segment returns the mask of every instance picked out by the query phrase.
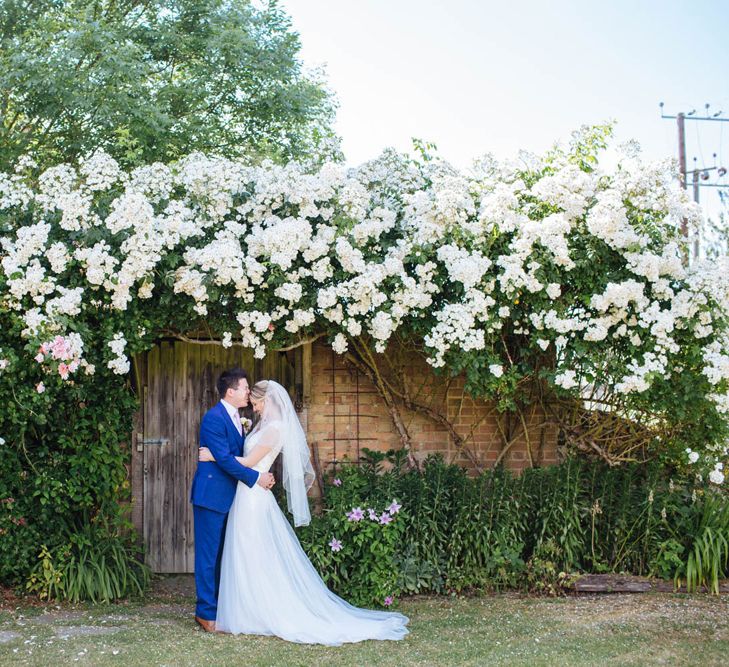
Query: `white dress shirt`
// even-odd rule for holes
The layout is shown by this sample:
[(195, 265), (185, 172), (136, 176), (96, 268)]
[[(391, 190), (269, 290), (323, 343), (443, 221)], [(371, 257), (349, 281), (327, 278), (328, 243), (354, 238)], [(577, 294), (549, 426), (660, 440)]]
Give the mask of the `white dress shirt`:
[[(221, 399), (221, 402), (225, 408), (234, 425), (238, 431), (241, 436), (242, 434), (242, 425), (238, 409), (225, 401)], [(239, 417), (236, 421), (236, 414)]]

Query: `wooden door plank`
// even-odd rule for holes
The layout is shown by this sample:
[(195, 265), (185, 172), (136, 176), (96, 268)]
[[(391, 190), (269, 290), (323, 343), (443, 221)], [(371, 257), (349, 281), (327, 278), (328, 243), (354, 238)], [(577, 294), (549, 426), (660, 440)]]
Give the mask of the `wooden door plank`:
[(177, 528), (176, 539), (173, 544), (173, 558), (171, 559), (175, 572), (180, 573), (188, 572), (188, 544), (190, 537), (188, 526), (191, 513), (186, 492), (188, 484), (191, 453), (188, 446), (187, 413), (189, 409), (186, 378), (188, 373), (188, 351), (191, 345), (176, 340), (174, 344), (174, 366), (171, 372), (173, 379), (172, 393), (174, 397), (173, 404), (174, 441), (173, 446), (174, 463), (172, 467), (174, 473), (170, 481), (174, 496), (172, 516)]
[[(153, 571), (157, 571), (159, 559), (159, 545), (160, 519), (161, 513), (156, 506), (156, 492), (158, 468), (156, 453), (144, 444), (144, 501), (146, 560)], [(159, 437), (159, 413), (156, 407), (158, 403), (158, 389), (160, 370), (160, 349), (156, 346), (148, 353), (147, 382), (144, 399), (144, 441)]]
[(302, 353), (302, 371), (303, 393), (302, 399), (305, 408), (308, 408), (311, 402), (312, 380), (312, 343), (308, 343), (303, 346)]
[[(201, 380), (201, 355), (202, 345), (192, 345), (188, 351), (188, 369), (187, 373), (188, 395), (188, 449), (191, 449), (191, 469), (187, 478), (187, 493), (189, 497), (189, 490), (197, 465), (197, 449), (199, 445), (199, 431), (201, 419), (204, 412), (202, 402), (203, 390)], [(187, 558), (189, 571), (194, 571), (194, 524), (190, 517), (189, 533), (193, 539), (188, 539), (188, 551)], [(193, 506), (189, 505), (191, 514)]]
[(161, 502), (157, 507), (160, 514), (160, 551), (159, 572), (175, 572), (175, 556), (176, 546), (179, 542), (179, 526), (176, 515), (175, 471), (176, 455), (175, 446), (176, 436), (174, 415), (175, 411), (174, 400), (174, 342), (163, 341), (160, 346), (160, 374), (159, 385), (160, 389), (158, 406), (160, 423), (160, 438), (164, 440), (165, 444), (147, 446), (158, 451), (160, 471), (157, 479), (159, 486), (156, 493)]
[(139, 371), (136, 388), (139, 407), (135, 412), (133, 419), (131, 466), (132, 522), (140, 540), (144, 544), (144, 453), (143, 442), (144, 434), (145, 388), (147, 384), (147, 375), (146, 370), (148, 353), (139, 353), (137, 357), (136, 365)]

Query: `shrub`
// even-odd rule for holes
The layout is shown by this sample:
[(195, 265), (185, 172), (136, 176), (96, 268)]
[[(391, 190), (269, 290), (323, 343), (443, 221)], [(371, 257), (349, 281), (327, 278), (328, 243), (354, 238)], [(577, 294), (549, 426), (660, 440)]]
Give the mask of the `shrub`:
[[(725, 496), (710, 489), (705, 495), (702, 503), (697, 503), (696, 511), (686, 515), (686, 524), (682, 531), (684, 543), (676, 555), (687, 553), (683, 561), (679, 556), (674, 578), (678, 586), (685, 580), (688, 591), (692, 591), (703, 585), (713, 593), (719, 595), (719, 579), (729, 573), (729, 505)], [(677, 540), (671, 540), (671, 544), (680, 545)]]
[(357, 475), (348, 474), (347, 478), (352, 484), (343, 484), (344, 492), (337, 494), (334, 485), (329, 504), (321, 516), (315, 518), (309, 527), (301, 531), (300, 537), (311, 559), (329, 586), (352, 603), (359, 606), (391, 606), (404, 586), (396, 560), (407, 521), (406, 513), (400, 511), (400, 505), (393, 499), (387, 502), (350, 503), (351, 489), (356, 483)]
[(93, 602), (107, 602), (143, 592), (149, 583), (150, 571), (141, 560), (139, 550), (129, 536), (120, 535), (119, 528), (106, 522), (91, 522), (68, 534), (66, 542), (52, 551), (44, 544), (26, 585), (27, 590), (37, 594), (43, 599), (54, 599), (75, 602), (86, 600)]
[[(326, 489), (324, 510), (300, 536), (303, 546), (329, 585), (339, 594), (357, 604), (382, 604), (383, 595), (476, 591), (517, 588), (553, 594), (561, 590), (573, 573), (608, 572), (650, 575), (687, 582), (692, 589), (704, 584), (716, 592), (719, 578), (726, 574), (729, 537), (729, 500), (723, 492), (672, 477), (670, 469), (657, 464), (613, 466), (571, 458), (560, 465), (526, 470), (519, 478), (500, 468), (470, 478), (464, 470), (437, 457), (428, 457), (421, 470), (405, 469), (402, 453), (367, 453), (359, 465), (341, 468)], [(354, 522), (346, 518), (354, 508), (383, 508), (395, 498), (402, 507), (393, 523), (384, 527), (372, 521)], [(332, 551), (331, 538), (341, 541), (342, 550)]]

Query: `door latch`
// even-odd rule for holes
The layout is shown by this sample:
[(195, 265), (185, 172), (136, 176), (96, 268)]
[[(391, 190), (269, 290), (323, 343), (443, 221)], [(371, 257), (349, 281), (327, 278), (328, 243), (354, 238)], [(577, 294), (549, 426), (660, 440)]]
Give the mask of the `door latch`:
[(170, 440), (167, 438), (145, 438), (141, 440), (141, 445), (149, 445), (160, 446), (169, 444)]

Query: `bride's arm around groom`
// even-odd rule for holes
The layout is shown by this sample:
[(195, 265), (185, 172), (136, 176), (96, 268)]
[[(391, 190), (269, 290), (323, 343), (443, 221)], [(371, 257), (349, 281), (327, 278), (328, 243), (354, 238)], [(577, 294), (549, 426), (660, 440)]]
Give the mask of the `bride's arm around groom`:
[(217, 414), (219, 410), (212, 409), (205, 414), (202, 421), (200, 431), (200, 445), (209, 449), (213, 455), (215, 463), (232, 477), (251, 487), (258, 482), (262, 483), (268, 480), (260, 479), (265, 476), (250, 468), (239, 463), (231, 449), (226, 431), (226, 424), (224, 420), (228, 418), (226, 414)]

